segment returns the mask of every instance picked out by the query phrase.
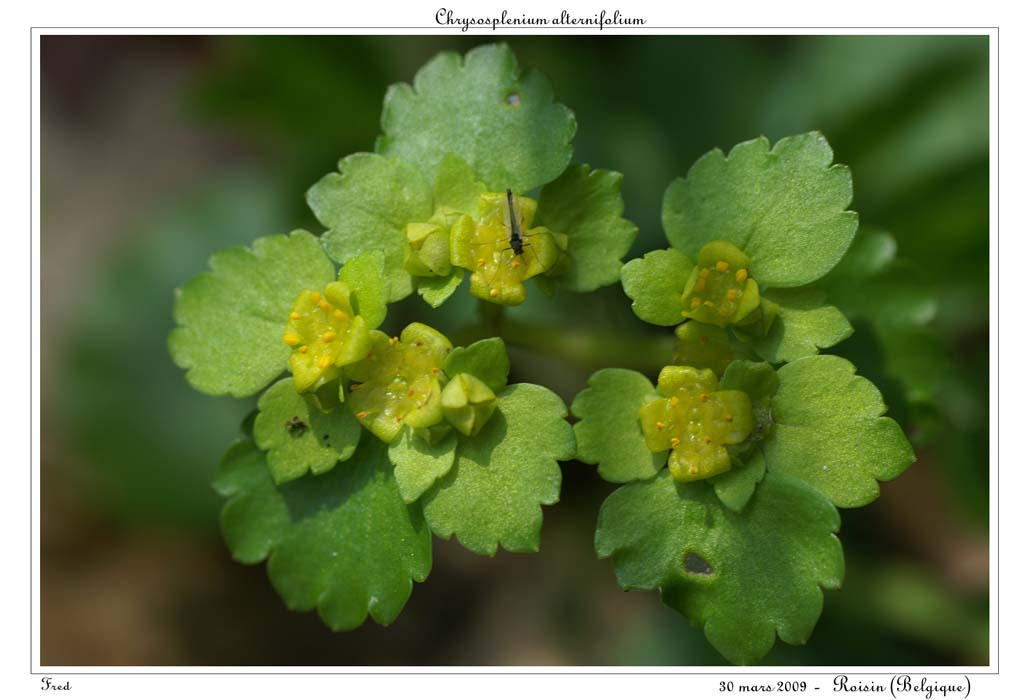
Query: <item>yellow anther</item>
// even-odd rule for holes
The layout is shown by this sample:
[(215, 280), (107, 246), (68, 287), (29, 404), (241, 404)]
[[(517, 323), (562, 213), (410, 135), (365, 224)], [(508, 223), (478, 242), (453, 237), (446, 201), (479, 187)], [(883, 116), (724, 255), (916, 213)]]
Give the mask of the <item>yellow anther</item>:
[(742, 283), (745, 282), (748, 276), (748, 271), (745, 269), (740, 269), (735, 273), (735, 278), (738, 283)]
[(298, 320), (300, 318), (300, 314), (299, 313), (294, 311), (290, 313), (290, 319), (294, 320)]
[(300, 353), (307, 353), (308, 351), (308, 347), (307, 345), (303, 345), (298, 348), (298, 349)]
[(499, 291), (497, 288), (494, 288), (490, 289), (489, 294), (492, 297), (496, 297), (499, 295)]
[(341, 310), (338, 309), (334, 311), (334, 317), (339, 320), (344, 321), (348, 319), (348, 315)]
[(484, 267), (487, 261), (483, 258), (479, 258), (477, 261), (477, 266), (480, 267)]
[(407, 396), (410, 397), (414, 397), (415, 393), (416, 392), (412, 389), (411, 389), (407, 392)]
[(518, 259), (514, 259), (511, 264), (511, 268), (516, 269), (520, 267), (521, 265), (520, 261)]
[(302, 340), (299, 336), (293, 333), (286, 333), (283, 337), (283, 341), (286, 345), (293, 346), (298, 344)]
[(693, 466), (689, 467), (688, 472), (691, 475), (695, 475), (699, 473), (699, 470), (697, 466)]
[(322, 369), (327, 369), (332, 363), (332, 358), (326, 355), (320, 358), (319, 363), (319, 367)]
[(677, 406), (679, 402), (679, 398), (676, 396), (674, 396), (669, 399), (669, 403), (672, 407)]
[(328, 301), (324, 299), (318, 302), (319, 307), (324, 311), (328, 312), (333, 309), (332, 305)]
[(318, 304), (321, 299), (321, 293), (317, 291), (315, 291), (310, 293), (310, 298), (313, 304)]
[(707, 278), (710, 272), (710, 270), (706, 268), (702, 268), (704, 269), (701, 269), (699, 274), (701, 278)]
[(706, 289), (706, 279), (702, 278), (695, 283), (694, 290), (700, 293)]
[(356, 413), (356, 417), (360, 418), (358, 419), (363, 419), (367, 417), (369, 412), (365, 411), (360, 411)]
[(715, 303), (710, 300), (706, 300), (703, 302), (705, 306), (711, 307), (715, 307)]
[(737, 297), (738, 293), (736, 289), (729, 289), (726, 293), (726, 299), (730, 301), (734, 301)]
[(705, 393), (701, 393), (699, 396), (699, 401), (704, 402), (708, 401), (709, 397), (709, 395)]
[(391, 337), (389, 341), (390, 345), (395, 346), (399, 341), (398, 337), (394, 336), (395, 337)]
[(440, 371), (441, 370), (437, 367), (433, 367), (430, 371), (434, 374), (438, 374)]
[(732, 311), (732, 307), (729, 305), (724, 305), (719, 308), (718, 314), (723, 317), (728, 317)]
[(693, 297), (691, 300), (691, 308), (695, 309), (699, 307), (701, 305), (702, 301), (699, 297)]
[(656, 425), (657, 430), (661, 431), (665, 429), (666, 425), (665, 423), (661, 421), (657, 421), (655, 425)]
[(718, 261), (714, 267), (720, 272), (724, 272), (728, 271), (729, 267), (728, 262), (724, 261)]
[(673, 437), (672, 439), (671, 437), (670, 443), (673, 448), (677, 447), (681, 444), (681, 440), (677, 437)]
[(333, 331), (327, 331), (322, 334), (322, 340), (327, 343), (333, 341), (338, 335)]

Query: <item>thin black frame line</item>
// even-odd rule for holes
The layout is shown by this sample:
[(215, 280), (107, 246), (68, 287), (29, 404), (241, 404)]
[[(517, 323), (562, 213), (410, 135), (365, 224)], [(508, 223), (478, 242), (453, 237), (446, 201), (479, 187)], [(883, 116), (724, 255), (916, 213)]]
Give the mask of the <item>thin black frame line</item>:
[[(653, 27), (648, 29), (928, 29), (951, 29), (994, 30), (996, 45), (997, 92), (996, 96), (997, 152), (996, 162), (997, 256), (1000, 260), (1000, 56), (1000, 29), (998, 25), (983, 27), (938, 26), (908, 27), (885, 26), (875, 27)], [(34, 35), (48, 29), (323, 29), (459, 29), (442, 25), (435, 27), (81, 27), (30, 26), (30, 58), (29, 65), (30, 111), (29, 138), (30, 173), (34, 161), (33, 139), (35, 111), (32, 99), (34, 83), (33, 58)], [(302, 671), (228, 672), (223, 671), (170, 673), (161, 671), (153, 672), (58, 672), (69, 675), (399, 675), (395, 672)], [(580, 673), (560, 671), (550, 672), (455, 672), (441, 671), (437, 672), (406, 672), (401, 675), (732, 675), (719, 672), (646, 672), (618, 671), (607, 673), (585, 671)], [(1000, 426), (998, 421), (995, 426), (998, 461), (996, 514), (997, 520), (997, 594), (995, 603), (997, 610), (997, 667), (995, 671), (973, 672), (969, 675), (1000, 675), (1000, 568), (1001, 564), (1000, 549)], [(33, 618), (35, 597), (32, 561), (35, 550), (31, 532), (34, 522), (33, 477), (31, 473), (29, 479), (30, 503), (30, 559), (29, 574), (30, 596), (29, 615), (30, 619), (29, 674), (37, 677), (47, 673), (33, 670)], [(32, 341), (32, 309), (34, 285), (32, 242), (30, 238), (29, 253), (30, 290), (29, 379), (30, 410), (29, 414), (30, 440), (29, 451), (31, 468), (33, 462), (33, 446), (34, 404), (32, 399), (34, 347)], [(1000, 320), (1001, 301), (998, 293), (997, 306), (997, 367), (996, 416), (1000, 413)], [(29, 191), (29, 211), (30, 237), (34, 221), (33, 198), (36, 183), (32, 180)], [(760, 673), (760, 675), (838, 675), (832, 672), (776, 672)], [(880, 672), (852, 672), (848, 675), (888, 675)], [(951, 672), (939, 672), (930, 675), (964, 675)], [(998, 288), (1000, 283), (999, 264), (996, 272)], [(564, 26), (551, 29), (577, 29)], [(490, 35), (475, 33), (470, 36)]]

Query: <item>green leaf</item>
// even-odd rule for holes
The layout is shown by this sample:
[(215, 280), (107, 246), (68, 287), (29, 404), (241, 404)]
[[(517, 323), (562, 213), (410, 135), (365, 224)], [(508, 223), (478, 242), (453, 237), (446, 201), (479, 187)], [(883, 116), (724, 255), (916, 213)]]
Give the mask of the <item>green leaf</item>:
[(572, 165), (559, 178), (543, 187), (540, 197), (536, 223), (568, 237), (567, 253), (570, 264), (554, 279), (559, 285), (572, 291), (588, 292), (618, 281), (623, 259), (639, 232), (636, 225), (622, 217), (624, 205), (621, 195), (622, 173), (603, 170), (590, 170), (589, 165)]
[(318, 474), (330, 470), (339, 462), (350, 458), (357, 446), (362, 428), (349, 411), (340, 409), (330, 413), (324, 413), (313, 405), (312, 399), (299, 394), (295, 390), (292, 379), (287, 377), (274, 384), (258, 400), (258, 414), (254, 422), (254, 438), (258, 448), (269, 452), (267, 459), (276, 484), (299, 478), (309, 471)]
[(464, 278), (466, 272), (461, 268), (455, 266), (447, 277), (415, 277), (416, 290), (423, 299), (427, 303), (433, 308), (438, 308), (457, 290)]
[(629, 484), (618, 489), (602, 504), (595, 544), (600, 557), (612, 557), (618, 582), (624, 589), (661, 589), (663, 600), (705, 631), (707, 638), (717, 650), (734, 663), (754, 663), (769, 652), (777, 635), (790, 644), (805, 643), (822, 611), (824, 589), (839, 588), (843, 574), (842, 548), (834, 534), (840, 525), (838, 513), (819, 492), (800, 481), (781, 474), (768, 473), (742, 514), (726, 509), (704, 483), (677, 485), (666, 470), (650, 481)]
[(882, 417), (886, 410), (879, 392), (871, 382), (855, 374), (854, 366), (842, 358), (826, 355), (804, 357), (778, 369), (780, 386), (771, 403), (774, 428), (763, 447), (768, 470), (792, 475), (807, 481), (827, 495), (839, 507), (857, 507), (875, 500), (879, 493), (878, 481), (887, 481), (900, 475), (914, 460), (913, 450), (899, 425), (890, 418)]
[(339, 172), (326, 175), (307, 191), (307, 202), (320, 222), (329, 229), (322, 237), (327, 251), (336, 262), (343, 263), (368, 251), (381, 251), (384, 256), (389, 302), (397, 301), (411, 294), (413, 287), (411, 276), (403, 269), (407, 244), (405, 230), (407, 223), (428, 221), (432, 214), (432, 197), (428, 182), (421, 176), (416, 168), (401, 160), (368, 153), (357, 153), (342, 159), (339, 163)]
[(334, 630), (349, 630), (360, 626), (369, 614), (377, 623), (387, 625), (397, 617), (412, 592), (412, 581), (425, 581), (431, 565), (431, 535), (419, 510), (403, 503), (383, 442), (365, 438), (346, 465), (319, 476), (310, 475), (277, 487), (262, 456), (250, 442), (235, 443), (224, 459), (214, 486), (228, 499), (221, 517), (224, 536), (235, 558), (244, 563), (255, 563), (268, 556), (268, 575), (290, 609), (309, 610), (316, 607), (324, 622)]
[(506, 386), (510, 369), (509, 359), (503, 340), (499, 338), (488, 338), (474, 343), (468, 346), (454, 349), (447, 358), (445, 372), (451, 378), (461, 373), (471, 374), (481, 380), (494, 392), (498, 392)]
[(622, 283), (626, 294), (633, 300), (632, 307), (637, 316), (648, 323), (667, 326), (680, 324), (684, 321), (682, 296), (694, 266), (693, 260), (680, 251), (673, 248), (649, 252), (642, 258), (633, 259), (623, 266), (621, 272)]
[(694, 257), (707, 242), (722, 240), (735, 244), (751, 258), (751, 274), (764, 287), (794, 287), (808, 284), (824, 276), (843, 257), (857, 230), (857, 214), (845, 210), (853, 198), (850, 170), (842, 165), (831, 165), (833, 153), (824, 137), (817, 132), (781, 139), (771, 150), (765, 137), (737, 144), (726, 157), (718, 148), (701, 157), (690, 170), (686, 178), (674, 180), (665, 192), (662, 215), (665, 232), (673, 246)]
[(896, 258), (897, 243), (890, 234), (880, 230), (862, 227), (855, 238), (853, 245), (841, 261), (819, 284), (850, 318), (870, 320), (886, 333), (896, 329), (925, 326), (935, 318), (937, 310), (937, 297), (924, 272), (909, 262)]
[(825, 303), (825, 293), (813, 288), (800, 288), (781, 290), (767, 290), (763, 296), (779, 305), (777, 315), (766, 335), (755, 339), (753, 345), (758, 354), (769, 362), (776, 363), (787, 362), (818, 353), (820, 349), (829, 348), (853, 334), (853, 329), (846, 317), (835, 307)]
[(639, 412), (642, 406), (657, 395), (657, 390), (645, 376), (637, 372), (623, 369), (602, 369), (589, 378), (589, 387), (576, 396), (571, 407), (572, 414), (580, 419), (573, 427), (577, 443), (577, 459), (588, 464), (597, 464), (600, 477), (614, 484), (651, 478), (664, 467), (668, 456), (667, 450), (655, 454), (648, 449), (641, 426)]
[(433, 189), (434, 208), (445, 208), (477, 218), (479, 211), (479, 197), (487, 191), (485, 185), (477, 180), (475, 171), (461, 157), (449, 152), (443, 157), (436, 174)]
[(412, 429), (407, 427), (398, 440), (389, 446), (389, 459), (395, 466), (395, 475), (401, 496), (405, 503), (413, 503), (440, 478), (449, 472), (456, 460), (457, 433), (453, 432), (435, 444), (430, 444)]
[(368, 329), (377, 328), (386, 318), (389, 293), (387, 286), (384, 257), (380, 250), (366, 252), (349, 260), (343, 265), (338, 279), (349, 286), (357, 300), (356, 312), (364, 318)]
[(382, 117), (383, 134), (376, 145), (376, 151), (415, 164), (427, 178), (432, 177), (446, 154), (452, 152), (472, 166), (477, 176), (493, 191), (515, 190), (518, 194), (530, 191), (560, 176), (572, 157), (571, 141), (576, 129), (574, 116), (566, 106), (554, 102), (550, 83), (539, 71), (519, 69), (513, 52), (504, 43), (477, 46), (464, 57), (452, 52), (440, 53), (416, 73), (413, 86), (403, 83), (393, 84), (386, 93)]
[(463, 546), (476, 553), (493, 556), (498, 545), (511, 552), (538, 552), (543, 505), (552, 505), (558, 501), (562, 471), (555, 461), (570, 459), (575, 451), (574, 435), (565, 418), (567, 411), (561, 399), (545, 388), (529, 384), (511, 385), (497, 395), (497, 411), (476, 437), (460, 439), (456, 465), (423, 498), (425, 516), (434, 533), (445, 540), (455, 534)]
[(285, 370), (290, 348), (282, 343), (283, 332), (295, 299), (305, 289), (320, 290), (335, 277), (334, 268), (315, 237), (304, 231), (295, 231), (290, 234), (258, 238), (250, 248), (236, 247), (214, 254), (209, 261), (210, 271), (196, 276), (179, 290), (174, 309), (175, 327), (168, 339), (169, 351), (176, 364), (187, 371), (186, 380), (197, 390), (210, 395), (248, 396), (261, 390)]
[(711, 479), (715, 493), (723, 504), (732, 511), (741, 512), (747, 504), (754, 492), (756, 486), (763, 478), (766, 472), (764, 457), (760, 451), (754, 451), (744, 465), (735, 463), (730, 471)]

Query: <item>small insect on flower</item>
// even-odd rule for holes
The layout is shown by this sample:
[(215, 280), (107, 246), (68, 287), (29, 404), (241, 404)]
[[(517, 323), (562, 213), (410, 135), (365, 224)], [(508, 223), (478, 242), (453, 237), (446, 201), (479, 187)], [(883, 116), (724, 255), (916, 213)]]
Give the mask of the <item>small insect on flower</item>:
[(451, 263), (471, 271), (471, 292), (477, 297), (501, 304), (520, 304), (525, 298), (524, 282), (534, 276), (546, 273), (554, 267), (566, 242), (562, 237), (560, 246), (556, 241), (557, 234), (544, 227), (532, 227), (538, 206), (534, 200), (516, 195), (510, 188), (501, 193), (486, 193), (480, 196), (478, 219), (466, 215), (456, 223), (451, 233)]

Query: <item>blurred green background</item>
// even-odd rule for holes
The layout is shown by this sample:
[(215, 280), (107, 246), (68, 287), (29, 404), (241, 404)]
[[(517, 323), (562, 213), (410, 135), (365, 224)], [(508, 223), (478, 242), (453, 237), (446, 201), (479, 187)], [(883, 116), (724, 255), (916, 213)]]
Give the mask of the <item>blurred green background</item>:
[[(410, 79), (439, 50), (465, 51), (494, 37), (46, 37), (42, 40), (42, 664), (49, 665), (132, 664), (162, 665), (723, 664), (700, 633), (649, 593), (619, 591), (610, 564), (592, 555), (592, 532), (599, 505), (611, 489), (587, 465), (566, 463), (561, 505), (546, 509), (541, 553), (483, 558), (436, 539), (432, 572), (394, 625), (333, 634), (313, 614), (287, 611), (258, 567), (236, 565), (219, 539), (217, 499), (208, 485), (216, 464), (254, 400), (211, 399), (191, 391), (165, 351), (174, 288), (203, 269), (210, 252), (297, 227), (320, 230), (303, 202), (304, 191), (344, 155), (373, 147), (385, 86)], [(575, 161), (624, 172), (626, 215), (642, 229), (630, 258), (666, 244), (659, 224), (662, 191), (703, 153), (763, 134), (771, 139), (819, 128), (854, 174), (855, 200), (863, 225), (888, 231), (897, 241), (897, 259), (858, 285), (826, 280), (833, 299), (852, 317), (857, 333), (836, 349), (877, 383), (918, 450), (918, 462), (868, 507), (842, 513), (847, 576), (843, 590), (826, 594), (825, 613), (806, 647), (778, 644), (765, 664), (984, 664), (988, 662), (988, 142), (988, 39), (956, 36), (826, 37), (521, 37), (507, 37), (522, 64), (543, 70), (578, 118)], [(514, 314), (516, 321), (557, 328), (552, 344), (512, 349), (513, 379), (549, 385), (570, 401), (592, 371), (616, 358), (604, 340), (668, 332), (636, 322), (618, 286), (590, 295), (534, 296)], [(432, 313), (415, 297), (390, 309), (390, 327), (418, 319), (449, 331), (467, 323), (474, 310), (463, 290), (443, 309)]]

